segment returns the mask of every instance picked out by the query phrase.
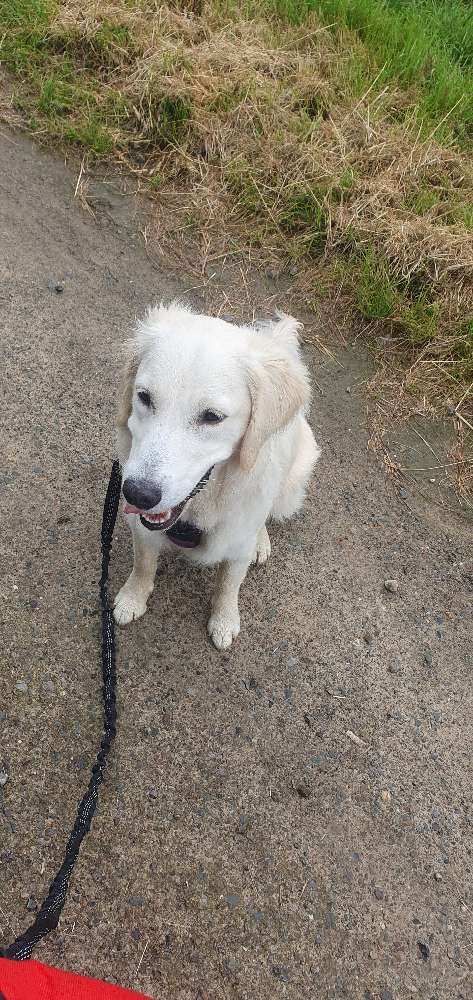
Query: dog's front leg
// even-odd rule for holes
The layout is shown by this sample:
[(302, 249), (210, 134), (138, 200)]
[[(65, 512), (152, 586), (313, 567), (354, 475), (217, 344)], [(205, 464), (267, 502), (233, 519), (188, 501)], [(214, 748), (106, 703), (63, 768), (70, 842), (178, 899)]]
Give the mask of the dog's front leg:
[(147, 601), (153, 589), (157, 565), (158, 554), (155, 547), (147, 544), (139, 527), (135, 523), (132, 528), (134, 555), (134, 563), (132, 572), (128, 579), (115, 598), (114, 609), (114, 616), (117, 623), (121, 625), (125, 625), (142, 616), (147, 608)]
[(219, 566), (214, 594), (213, 593), (211, 614), (208, 624), (208, 632), (216, 648), (222, 650), (228, 648), (240, 632), (240, 620), (238, 602), (239, 591), (251, 561), (251, 555), (246, 558), (224, 562)]

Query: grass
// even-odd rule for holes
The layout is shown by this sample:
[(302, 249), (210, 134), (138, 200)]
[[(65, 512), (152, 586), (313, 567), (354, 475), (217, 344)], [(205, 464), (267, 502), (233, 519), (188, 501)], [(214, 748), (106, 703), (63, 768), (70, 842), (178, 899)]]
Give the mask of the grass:
[(12, 76), (12, 94), (0, 106), (4, 117), (93, 159), (109, 159), (137, 173), (156, 199), (161, 243), (169, 249), (192, 240), (193, 256), (201, 261), (244, 250), (257, 256), (262, 266), (291, 274), (295, 293), (309, 305), (336, 283), (339, 308), (354, 308), (381, 347), (383, 358), (409, 386), (409, 404), (435, 407), (453, 399), (471, 424), (473, 365), (473, 168), (470, 154), (473, 137), (473, 6), (465, 0), (215, 0), (160, 3), (156, 0), (83, 0), (0, 0), (0, 59)]

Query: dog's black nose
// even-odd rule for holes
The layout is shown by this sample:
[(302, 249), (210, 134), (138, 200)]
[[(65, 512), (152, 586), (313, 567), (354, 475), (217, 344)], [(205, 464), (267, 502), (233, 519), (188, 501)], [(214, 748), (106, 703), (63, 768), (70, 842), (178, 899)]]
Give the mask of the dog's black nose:
[(162, 492), (160, 488), (153, 483), (143, 478), (130, 478), (125, 479), (123, 486), (123, 493), (128, 503), (142, 510), (148, 510), (160, 503), (162, 496)]

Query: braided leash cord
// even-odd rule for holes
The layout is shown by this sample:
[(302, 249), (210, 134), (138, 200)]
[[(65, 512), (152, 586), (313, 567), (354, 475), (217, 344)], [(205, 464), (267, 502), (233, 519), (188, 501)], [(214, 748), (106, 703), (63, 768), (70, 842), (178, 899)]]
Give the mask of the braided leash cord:
[(121, 475), (119, 461), (114, 461), (112, 468), (104, 505), (101, 534), (102, 569), (100, 581), (102, 640), (101, 646), (102, 658), (104, 729), (99, 751), (93, 766), (88, 787), (78, 807), (76, 818), (66, 847), (64, 859), (49, 888), (48, 893), (32, 925), (0, 954), (9, 959), (22, 960), (29, 959), (33, 949), (44, 936), (56, 928), (65, 902), (71, 876), (84, 838), (89, 831), (97, 805), (99, 789), (103, 781), (109, 752), (116, 733), (116, 657), (113, 613), (108, 602), (108, 574), (111, 548), (121, 489)]

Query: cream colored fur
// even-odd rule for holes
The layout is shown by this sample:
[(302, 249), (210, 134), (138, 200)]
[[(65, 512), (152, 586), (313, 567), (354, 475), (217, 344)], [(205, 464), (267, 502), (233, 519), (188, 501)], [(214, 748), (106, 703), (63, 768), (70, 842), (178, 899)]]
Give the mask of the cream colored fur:
[[(310, 397), (309, 375), (299, 353), (297, 321), (285, 316), (272, 323), (240, 328), (216, 318), (197, 315), (175, 304), (150, 310), (129, 346), (118, 416), (119, 448), (125, 476), (143, 476), (160, 485), (163, 495), (156, 513), (181, 503), (211, 465), (214, 469), (207, 486), (188, 503), (181, 517), (203, 529), (203, 542), (197, 549), (178, 550), (163, 532), (149, 531), (135, 514), (126, 515), (134, 538), (134, 570), (115, 600), (115, 619), (123, 625), (144, 614), (153, 586), (159, 553), (164, 549), (202, 564), (219, 566), (207, 630), (217, 648), (226, 649), (241, 630), (238, 603), (239, 589), (251, 562), (265, 563), (271, 550), (266, 521), (291, 517), (301, 506), (319, 451), (306, 418)], [(210, 408), (226, 415), (219, 425), (203, 426), (198, 414)], [(152, 412), (144, 409), (136, 393), (145, 387), (154, 400)]]

